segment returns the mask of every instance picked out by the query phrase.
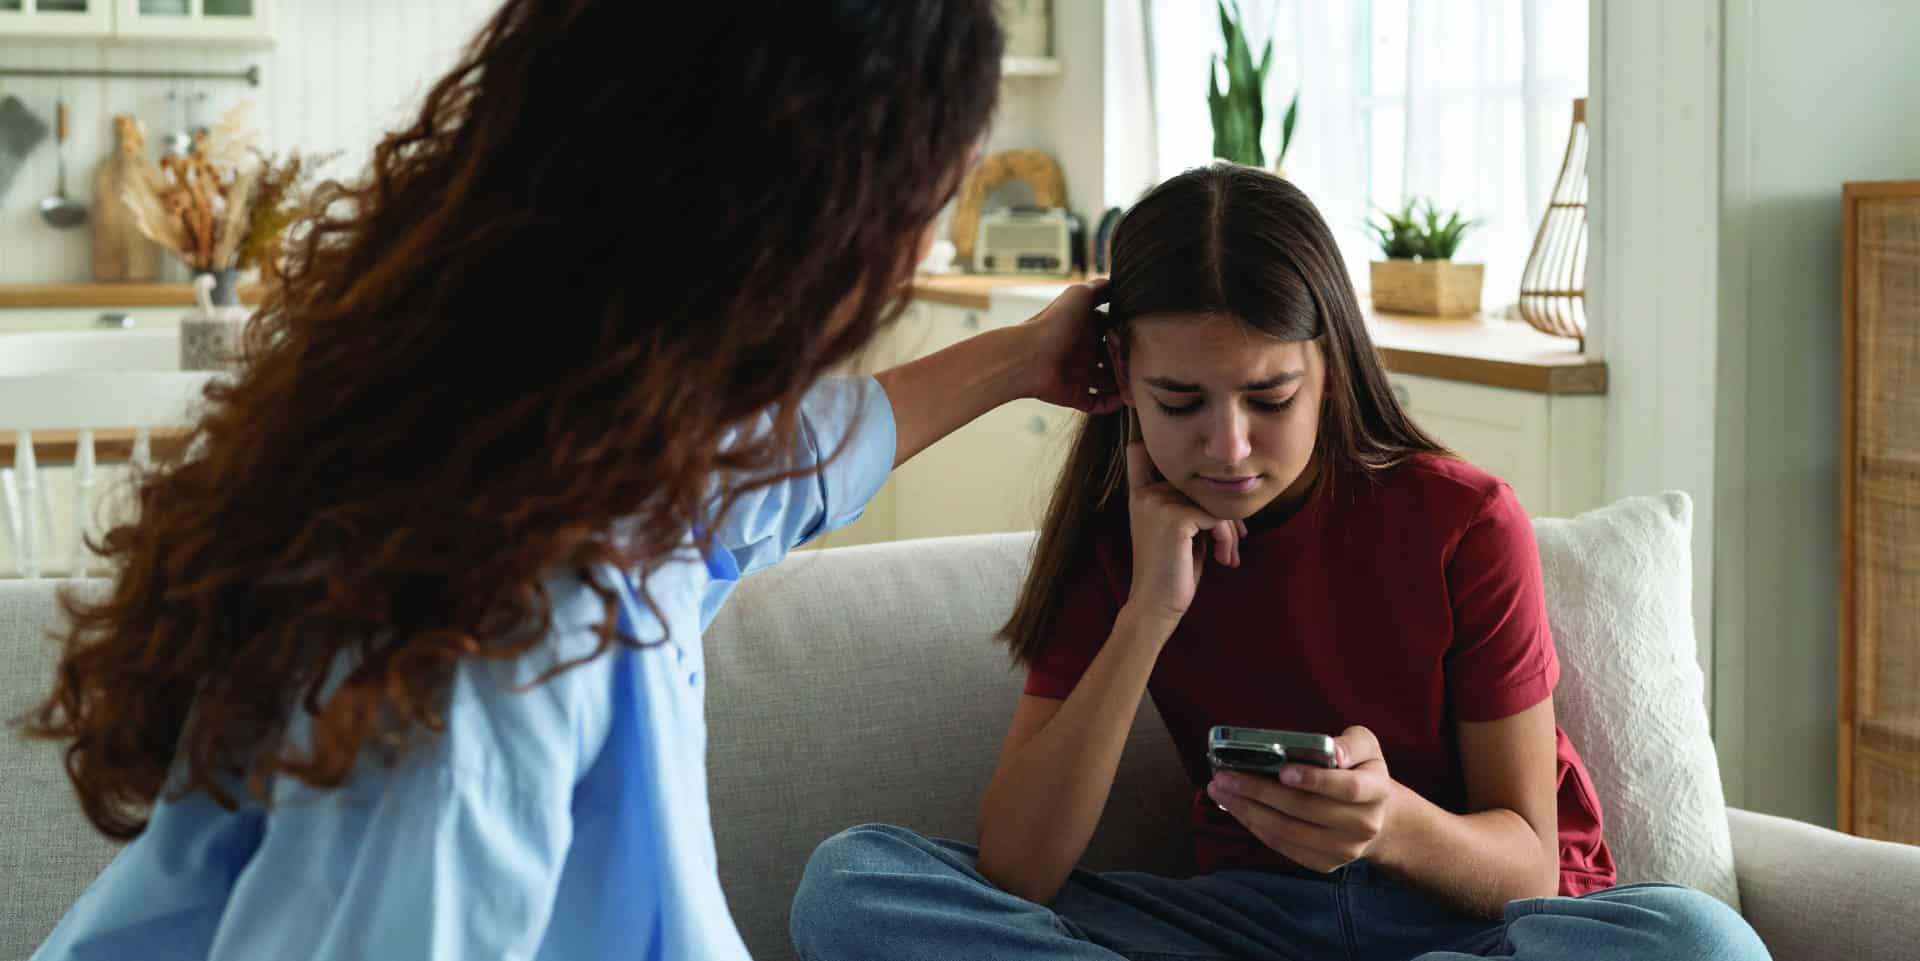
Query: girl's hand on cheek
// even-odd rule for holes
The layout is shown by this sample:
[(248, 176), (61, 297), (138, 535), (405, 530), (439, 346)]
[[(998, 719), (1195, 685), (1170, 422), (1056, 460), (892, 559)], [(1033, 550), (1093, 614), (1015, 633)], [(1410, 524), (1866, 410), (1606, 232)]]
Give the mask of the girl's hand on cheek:
[(1190, 605), (1209, 554), (1215, 562), (1227, 566), (1239, 565), (1239, 542), (1246, 532), (1244, 522), (1216, 518), (1201, 509), (1166, 481), (1157, 480), (1143, 443), (1136, 440), (1127, 446), (1130, 529), (1133, 559), (1133, 574), (1127, 604), (1142, 615), (1177, 622)]
[(1367, 858), (1388, 841), (1394, 822), (1393, 809), (1401, 789), (1390, 776), (1377, 739), (1367, 728), (1355, 726), (1336, 738), (1342, 767), (1329, 770), (1302, 764), (1287, 764), (1277, 778), (1221, 770), (1207, 786), (1208, 795), (1269, 848), (1310, 869), (1327, 874), (1350, 862)]

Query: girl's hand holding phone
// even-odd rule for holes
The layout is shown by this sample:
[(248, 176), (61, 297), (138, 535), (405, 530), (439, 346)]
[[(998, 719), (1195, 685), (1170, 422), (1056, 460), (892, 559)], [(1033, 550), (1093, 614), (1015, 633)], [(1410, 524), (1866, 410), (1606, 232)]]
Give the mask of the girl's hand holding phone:
[(1177, 623), (1191, 603), (1209, 550), (1217, 563), (1235, 568), (1239, 563), (1239, 541), (1247, 532), (1242, 521), (1219, 519), (1202, 510), (1170, 484), (1156, 476), (1143, 442), (1136, 438), (1127, 447), (1130, 529), (1133, 560), (1132, 581), (1126, 605), (1140, 615)]
[(1377, 739), (1367, 727), (1349, 727), (1336, 740), (1340, 766), (1330, 770), (1297, 763), (1285, 765), (1278, 778), (1221, 770), (1207, 786), (1208, 795), (1265, 845), (1310, 870), (1327, 873), (1355, 860), (1369, 859), (1386, 843), (1393, 825), (1393, 804), (1400, 790), (1391, 777)]

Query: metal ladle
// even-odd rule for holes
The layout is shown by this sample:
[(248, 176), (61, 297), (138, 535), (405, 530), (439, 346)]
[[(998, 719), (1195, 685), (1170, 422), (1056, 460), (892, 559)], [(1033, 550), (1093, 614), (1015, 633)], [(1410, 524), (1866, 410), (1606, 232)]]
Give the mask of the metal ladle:
[(40, 212), (44, 220), (53, 227), (63, 229), (79, 226), (87, 221), (88, 211), (85, 205), (67, 196), (65, 177), (64, 148), (68, 127), (67, 107), (62, 96), (57, 103), (56, 117), (57, 186), (55, 195), (44, 198), (40, 205)]

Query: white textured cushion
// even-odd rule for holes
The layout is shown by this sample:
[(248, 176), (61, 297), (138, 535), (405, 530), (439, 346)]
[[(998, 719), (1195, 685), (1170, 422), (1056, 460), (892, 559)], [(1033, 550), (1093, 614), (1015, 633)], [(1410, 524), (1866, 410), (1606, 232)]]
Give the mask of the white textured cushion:
[(1656, 497), (1630, 498), (1569, 520), (1535, 520), (1550, 621), (1564, 669), (1555, 700), (1559, 720), (1587, 765), (1602, 803), (1605, 833), (1624, 883), (1656, 880), (1687, 884), (1739, 908), (1732, 850), (1715, 752), (1710, 738), (1691, 614), (1690, 499), (1671, 491)]

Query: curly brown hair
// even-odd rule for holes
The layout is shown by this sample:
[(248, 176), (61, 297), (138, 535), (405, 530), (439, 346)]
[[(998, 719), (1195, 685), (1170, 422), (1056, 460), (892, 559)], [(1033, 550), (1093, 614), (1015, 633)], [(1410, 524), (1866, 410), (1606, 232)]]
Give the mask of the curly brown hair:
[[(543, 575), (579, 571), (608, 607), (595, 657), (618, 645), (612, 588), (584, 575), (598, 563), (652, 571), (740, 493), (777, 480), (803, 391), (891, 323), (921, 235), (953, 192), (996, 103), (1002, 38), (989, 0), (843, 0), (825, 5), (764, 2), (690, 7), (668, 31), (650, 5), (620, 0), (508, 0), (429, 95), (411, 127), (386, 137), (355, 185), (329, 184), (291, 251), (287, 277), (250, 324), (241, 372), (209, 390), (184, 453), (138, 480), (138, 520), (112, 528), (99, 545), (117, 576), (98, 602), (63, 597), (69, 623), (53, 692), (22, 721), (28, 735), (66, 741), (65, 766), (91, 822), (113, 838), (139, 835), (157, 797), (203, 790), (229, 807), (279, 774), (328, 788), (344, 782), (363, 748), (396, 753), (410, 736), (441, 730), (447, 681), (460, 658), (514, 659), (542, 642), (552, 615)], [(312, 713), (313, 749), (293, 751), (284, 736), (296, 709)], [(725, 433), (772, 409), (774, 430), (723, 449)], [(352, 672), (324, 697), (329, 669), (345, 658)]]

